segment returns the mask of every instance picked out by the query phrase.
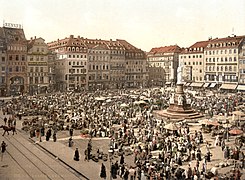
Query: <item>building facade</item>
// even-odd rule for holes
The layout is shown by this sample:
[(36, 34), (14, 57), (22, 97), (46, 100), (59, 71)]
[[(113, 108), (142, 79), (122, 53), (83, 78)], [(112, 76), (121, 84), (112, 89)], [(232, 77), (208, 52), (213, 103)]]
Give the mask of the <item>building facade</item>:
[[(90, 90), (103, 89), (108, 89), (110, 85), (110, 49), (104, 42), (100, 41), (99, 42), (95, 42), (96, 46), (94, 43), (89, 44), (91, 43), (86, 44), (89, 46), (88, 55), (88, 89)], [(94, 41), (89, 40), (92, 42), (94, 42)]]
[(20, 25), (15, 27), (17, 28), (14, 28), (6, 26), (2, 27), (3, 34), (2, 34), (4, 41), (6, 45), (5, 53), (5, 57), (2, 61), (2, 63), (4, 59), (5, 63), (4, 68), (2, 66), (2, 73), (6, 75), (2, 76), (2, 81), (4, 80), (5, 84), (4, 84), (6, 92), (6, 95), (18, 95), (26, 92), (28, 84), (27, 79), (27, 75), (26, 71), (27, 67), (27, 43), (24, 32)]
[(60, 91), (73, 90), (79, 90), (86, 87), (87, 86), (86, 81), (87, 83), (87, 54), (88, 50), (86, 45), (84, 43), (83, 38), (78, 37), (76, 38), (72, 35), (68, 38), (67, 38), (49, 43), (48, 44), (50, 50), (57, 56), (54, 63), (55, 67), (54, 70), (56, 86), (55, 89)]
[(123, 87), (132, 88), (132, 87), (141, 88), (146, 87), (149, 80), (148, 70), (147, 65), (147, 57), (145, 52), (135, 47), (126, 41), (124, 40), (117, 40), (120, 45), (124, 45), (123, 46), (125, 50), (125, 86)]
[(50, 82), (49, 79), (49, 69), (48, 65), (49, 57), (49, 52), (48, 47), (43, 38), (37, 38), (35, 37), (28, 41), (27, 64), (27, 82), (29, 87), (28, 89), (30, 94), (36, 94), (48, 92), (47, 91)]
[(57, 54), (56, 67), (56, 79), (58, 84), (63, 87), (57, 89), (67, 90), (72, 87), (82, 87), (91, 90), (114, 88), (131, 87), (136, 87), (145, 86), (148, 77), (146, 59), (145, 53), (141, 50), (133, 46), (124, 40), (108, 40), (80, 38), (80, 35), (76, 38), (72, 35), (68, 38), (48, 43), (49, 49)]
[[(163, 80), (157, 79), (155, 79), (151, 77), (149, 77), (150, 81), (152, 81), (148, 83), (150, 84), (153, 82), (160, 82), (158, 81), (169, 84), (171, 83), (174, 84), (177, 82), (177, 70), (179, 62), (179, 52), (180, 54), (182, 50), (179, 46), (175, 45), (172, 45), (174, 46), (157, 47), (159, 48), (152, 48), (150, 52), (148, 53), (147, 58), (150, 67), (152, 67), (148, 70), (152, 70), (154, 71), (155, 68), (162, 68), (162, 70), (160, 72), (164, 73), (164, 75), (159, 77), (163, 78)], [(157, 75), (153, 75), (158, 72), (150, 72), (148, 73), (151, 74), (155, 77), (159, 78)]]
[(186, 48), (180, 53), (179, 58), (179, 67), (180, 65), (183, 69), (182, 71), (183, 73), (183, 81), (186, 82), (204, 82), (204, 50), (207, 45), (208, 45), (209, 41), (199, 41), (201, 42), (197, 42), (188, 48)]
[(238, 84), (241, 78), (239, 70), (240, 65), (239, 62), (239, 55), (242, 50), (243, 45), (244, 41), (244, 36), (232, 36), (234, 37), (220, 38), (212, 39), (208, 44), (204, 51), (204, 78), (206, 82), (210, 82), (220, 84)]

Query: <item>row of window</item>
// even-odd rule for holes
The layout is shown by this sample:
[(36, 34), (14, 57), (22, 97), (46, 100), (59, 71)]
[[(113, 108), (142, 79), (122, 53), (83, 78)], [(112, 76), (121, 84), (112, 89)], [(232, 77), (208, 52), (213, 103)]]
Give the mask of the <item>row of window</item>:
[(81, 55), (75, 54), (77, 55), (73, 54), (74, 55), (69, 54), (68, 57), (71, 58), (86, 58), (87, 56), (88, 55), (83, 55), (82, 53)]
[(43, 73), (40, 73), (36, 72), (38, 73), (35, 72), (33, 73), (28, 73), (28, 76), (33, 77), (37, 76), (35, 77), (44, 76), (48, 76), (48, 73), (47, 72)]
[(11, 60), (16, 60), (16, 61), (20, 60), (25, 61), (26, 57), (25, 59), (25, 55), (9, 55), (8, 58), (11, 62)]
[(196, 78), (194, 75), (193, 80), (194, 81), (202, 81), (202, 77), (200, 77), (196, 76)]
[(219, 75), (208, 75), (208, 73), (205, 77), (205, 80), (212, 81), (217, 81), (215, 80), (222, 81), (237, 82), (238, 78), (237, 76), (233, 75), (223, 75), (225, 76)]
[(69, 69), (69, 73), (73, 74), (74, 73), (86, 73), (86, 69), (75, 69), (77, 70), (73, 69)]
[(29, 59), (31, 61), (35, 60), (33, 61), (40, 61), (38, 60), (43, 61), (44, 60), (44, 56), (30, 56)]
[(89, 76), (89, 80), (104, 80), (102, 79), (107, 80), (109, 80), (109, 76), (105, 74), (103, 76), (99, 75), (96, 77), (94, 76), (96, 75), (93, 75)]
[(89, 60), (91, 60), (95, 61), (96, 59), (96, 61), (101, 60), (105, 61), (103, 60), (109, 60), (109, 56), (89, 56)]
[(4, 67), (2, 67), (2, 71), (6, 71), (11, 73), (12, 72), (25, 72), (26, 68), (25, 66), (16, 66), (12, 67), (9, 67), (8, 69)]
[[(219, 59), (220, 58), (206, 58), (206, 62), (219, 62), (220, 59), (220, 63), (221, 62), (236, 62), (237, 60), (237, 58), (235, 57), (231, 58), (233, 57), (222, 57)], [(229, 58), (229, 61), (228, 60)]]
[(217, 66), (215, 69), (215, 66), (207, 66), (206, 69), (206, 71), (222, 71), (220, 72), (227, 71), (232, 71), (236, 72), (237, 71), (237, 67), (235, 66)]
[(29, 83), (32, 84), (38, 84), (36, 85), (44, 83), (44, 77), (42, 76), (38, 77), (29, 77)]
[(12, 51), (26, 51), (27, 49), (27, 47), (25, 46), (7, 46), (7, 50)]
[(237, 49), (228, 49), (230, 50), (224, 49), (226, 50), (219, 50), (205, 51), (206, 56), (207, 55), (222, 54), (228, 54), (226, 53), (232, 54), (232, 53), (236, 54), (237, 53)]
[(192, 58), (202, 58), (202, 55), (191, 55), (193, 56), (190, 55), (188, 56), (184, 56), (180, 56), (181, 59), (186, 59), (188, 57), (189, 59)]
[[(202, 65), (202, 62), (192, 62), (192, 65)], [(184, 62), (184, 65), (191, 65), (191, 62), (186, 63), (188, 62)]]
[(109, 70), (109, 65), (89, 65), (89, 70)]
[(34, 71), (34, 67), (30, 67), (30, 72), (40, 72), (44, 72), (44, 67), (37, 67), (36, 65), (35, 70), (36, 71)]
[(245, 69), (240, 69), (240, 73), (243, 74), (245, 74)]
[(76, 66), (74, 65), (80, 66), (78, 65), (82, 66), (86, 66), (86, 62), (84, 61), (85, 62), (81, 61), (75, 61), (77, 62), (73, 61), (72, 62), (70, 61), (69, 60), (69, 65), (71, 65)]
[(86, 80), (86, 76), (82, 76), (70, 77), (70, 75), (68, 79), (68, 75), (65, 75), (65, 80), (73, 81), (77, 80), (75, 81), (82, 81)]

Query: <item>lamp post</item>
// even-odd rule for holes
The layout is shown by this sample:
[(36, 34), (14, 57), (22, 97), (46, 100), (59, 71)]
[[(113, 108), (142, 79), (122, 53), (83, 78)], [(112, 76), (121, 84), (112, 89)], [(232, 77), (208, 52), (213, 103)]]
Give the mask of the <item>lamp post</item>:
[(109, 179), (112, 180), (112, 168), (111, 170), (112, 165), (112, 161), (113, 151), (110, 147), (110, 143), (109, 145), (109, 149), (110, 148), (108, 151), (109, 157)]

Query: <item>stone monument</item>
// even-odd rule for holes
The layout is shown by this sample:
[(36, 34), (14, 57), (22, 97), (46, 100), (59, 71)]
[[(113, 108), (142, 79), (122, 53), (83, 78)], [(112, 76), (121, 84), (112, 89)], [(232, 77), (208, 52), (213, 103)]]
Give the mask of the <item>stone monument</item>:
[(154, 113), (156, 116), (165, 117), (171, 120), (172, 119), (195, 119), (203, 117), (203, 115), (197, 112), (191, 108), (191, 99), (186, 99), (186, 97), (183, 88), (182, 68), (180, 65), (177, 70), (177, 82), (176, 86), (175, 93), (172, 94), (169, 100), (169, 106), (166, 110), (154, 111)]

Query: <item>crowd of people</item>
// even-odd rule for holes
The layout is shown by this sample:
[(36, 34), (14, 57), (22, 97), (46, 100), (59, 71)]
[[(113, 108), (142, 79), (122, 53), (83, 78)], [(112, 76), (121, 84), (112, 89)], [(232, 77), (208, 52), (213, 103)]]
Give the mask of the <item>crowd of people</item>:
[[(177, 131), (164, 128), (170, 119), (160, 118), (156, 118), (153, 114), (154, 110), (160, 110), (168, 107), (169, 101), (173, 92), (164, 88), (153, 88), (155, 89), (119, 90), (108, 90), (92, 92), (72, 93), (59, 93), (42, 96), (40, 95), (30, 97), (26, 96), (21, 96), (6, 102), (2, 107), (3, 114), (11, 114), (8, 119), (4, 119), (4, 123), (11, 127), (15, 123), (17, 119), (22, 119), (24, 115), (33, 116), (40, 116), (41, 118), (32, 118), (31, 121), (26, 123), (30, 126), (30, 133), (31, 137), (45, 135), (48, 142), (53, 132), (53, 138), (56, 142), (57, 131), (62, 130), (70, 130), (70, 137), (69, 146), (72, 147), (72, 141), (73, 129), (79, 129), (82, 133), (90, 138), (99, 137), (110, 137), (110, 156), (111, 166), (109, 170), (102, 164), (100, 175), (103, 179), (108, 172), (114, 179), (118, 176), (124, 179), (161, 179), (165, 178), (169, 179), (173, 178), (180, 179), (200, 179), (207, 174), (207, 163), (211, 161), (212, 157), (210, 150), (210, 144), (204, 138), (202, 131), (196, 131), (190, 134), (190, 126), (185, 122), (179, 122)], [(230, 116), (238, 105), (243, 104), (245, 100), (242, 94), (232, 94), (228, 96), (220, 96), (217, 94), (212, 94), (208, 96), (198, 96), (186, 91), (186, 96), (191, 100), (191, 107), (211, 118), (216, 115)], [(244, 154), (239, 146), (231, 157), (231, 148), (225, 145), (224, 137), (219, 144), (222, 148), (225, 158), (233, 158), (241, 162), (241, 168), (244, 168)], [(126, 155), (125, 150), (129, 149), (133, 154), (134, 164), (127, 164), (124, 159)], [(183, 163), (187, 164), (193, 161), (196, 161), (194, 168), (189, 165), (183, 168)], [(77, 149), (73, 160), (79, 160), (79, 154)], [(119, 155), (120, 160), (113, 159), (114, 155)], [(90, 159), (91, 149), (88, 148), (89, 153), (86, 158)], [(200, 146), (205, 146), (206, 150), (202, 152)], [(244, 131), (244, 125), (239, 128)]]

